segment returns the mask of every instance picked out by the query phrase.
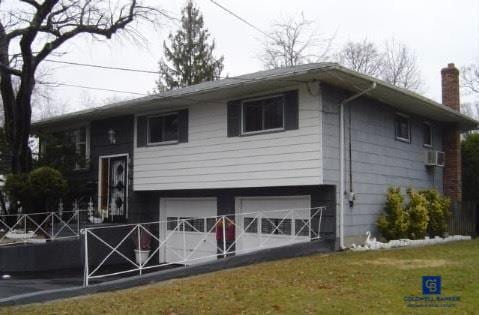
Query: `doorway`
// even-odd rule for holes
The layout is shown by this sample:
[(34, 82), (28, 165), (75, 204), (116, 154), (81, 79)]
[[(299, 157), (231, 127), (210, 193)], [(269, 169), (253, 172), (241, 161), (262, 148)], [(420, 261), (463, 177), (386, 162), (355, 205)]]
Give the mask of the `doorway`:
[(105, 217), (104, 221), (111, 222), (125, 222), (128, 216), (127, 208), (128, 200), (128, 154), (121, 154), (123, 155), (105, 156), (101, 156), (99, 160), (99, 211), (107, 214)]

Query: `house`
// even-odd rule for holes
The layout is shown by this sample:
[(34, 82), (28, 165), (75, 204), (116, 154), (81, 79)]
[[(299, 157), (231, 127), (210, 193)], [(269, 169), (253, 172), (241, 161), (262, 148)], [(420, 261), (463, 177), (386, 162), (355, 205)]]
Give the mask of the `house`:
[[(459, 73), (452, 63), (442, 70), (443, 104), (331, 63), (318, 63), (265, 71), (200, 84), (145, 97), (55, 117), (34, 123), (33, 132), (72, 131), (77, 148), (90, 162), (87, 168), (78, 169), (75, 176), (91, 183), (92, 191), (86, 193), (94, 197), (95, 207), (108, 210), (111, 222), (132, 222), (212, 217), (217, 215), (246, 213), (261, 210), (326, 208), (321, 225), (322, 236), (336, 240), (336, 246), (346, 247), (364, 236), (367, 231), (376, 231), (375, 223), (384, 206), (386, 191), (391, 186), (426, 188), (433, 187), (449, 196), (457, 203), (461, 200), (460, 132), (477, 128), (478, 122), (459, 112)], [(252, 240), (272, 230), (266, 223), (260, 229), (256, 227), (250, 236)], [(290, 233), (295, 220), (287, 220), (282, 223)], [(204, 230), (204, 223), (197, 225)]]

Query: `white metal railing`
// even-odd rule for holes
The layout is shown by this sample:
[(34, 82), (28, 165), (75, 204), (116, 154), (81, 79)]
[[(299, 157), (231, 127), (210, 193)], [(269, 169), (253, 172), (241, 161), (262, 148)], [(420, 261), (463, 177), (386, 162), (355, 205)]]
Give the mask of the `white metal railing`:
[[(259, 211), (228, 215), (207, 217), (169, 218), (165, 221), (98, 227), (89, 227), (81, 230), (84, 237), (84, 285), (88, 286), (91, 280), (121, 275), (128, 273), (142, 273), (147, 270), (172, 265), (185, 265), (203, 262), (221, 257), (249, 252), (319, 239), (321, 223), (324, 207), (315, 208)], [(132, 247), (144, 250), (142, 259), (140, 252), (135, 259)]]
[(48, 212), (25, 214), (4, 214), (0, 215), (0, 246), (4, 246), (21, 243), (36, 243), (64, 239), (80, 237), (80, 228), (81, 214), (87, 215), (87, 210), (74, 210), (72, 211)]

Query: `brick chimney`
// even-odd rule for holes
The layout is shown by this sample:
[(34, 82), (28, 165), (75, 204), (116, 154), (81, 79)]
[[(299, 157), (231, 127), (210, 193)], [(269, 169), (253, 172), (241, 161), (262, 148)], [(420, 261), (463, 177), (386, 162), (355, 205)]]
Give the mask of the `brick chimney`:
[[(443, 175), (444, 185), (444, 194), (448, 196), (452, 199), (453, 203), (460, 202), (462, 198), (461, 163), (461, 156), (460, 133), (458, 126), (454, 124), (450, 124), (445, 126), (443, 137), (443, 149), (445, 153), (445, 166)], [(457, 111), (460, 111), (459, 80), (459, 70), (455, 67), (454, 63), (449, 63), (447, 67), (441, 70), (442, 84), (442, 103)]]

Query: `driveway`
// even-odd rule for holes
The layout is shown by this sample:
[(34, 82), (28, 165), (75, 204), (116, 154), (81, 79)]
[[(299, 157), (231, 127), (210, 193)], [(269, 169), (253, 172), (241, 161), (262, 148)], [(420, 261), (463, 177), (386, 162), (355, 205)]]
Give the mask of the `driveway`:
[(37, 273), (30, 273), (10, 274), (11, 278), (7, 279), (0, 278), (0, 299), (2, 299), (16, 295), (48, 290), (82, 286), (83, 282), (81, 271), (66, 270), (68, 271)]

